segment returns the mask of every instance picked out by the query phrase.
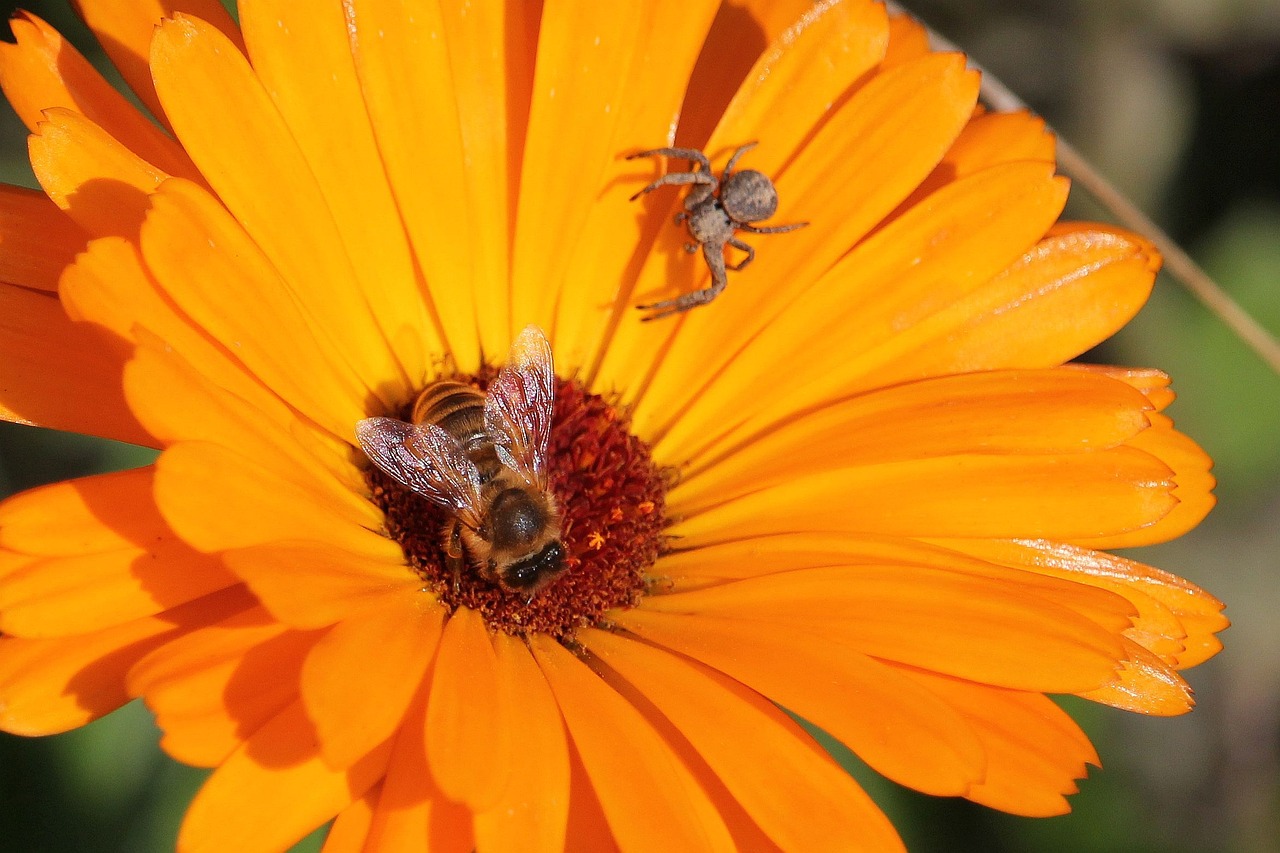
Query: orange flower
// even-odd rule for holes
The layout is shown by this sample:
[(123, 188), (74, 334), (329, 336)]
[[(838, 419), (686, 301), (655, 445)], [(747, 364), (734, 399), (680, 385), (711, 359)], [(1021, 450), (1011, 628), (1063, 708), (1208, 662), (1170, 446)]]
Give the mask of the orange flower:
[[(1117, 330), (1146, 300), (1158, 259), (1142, 239), (1102, 225), (1055, 224), (1067, 192), (1038, 119), (976, 111), (977, 80), (959, 55), (929, 53), (919, 27), (871, 2), (613, 3), (241, 2), (239, 29), (215, 2), (80, 1), (81, 11), (158, 125), (133, 108), (43, 21), (20, 15), (0, 56), (0, 85), (31, 130), (30, 158), (45, 195), (9, 186), (0, 199), (0, 409), (6, 418), (162, 448), (155, 466), (38, 488), (0, 505), (0, 725), (29, 736), (75, 728), (139, 696), (154, 710), (174, 758), (216, 769), (187, 814), (182, 850), (279, 850), (335, 817), (325, 850), (730, 849), (896, 849), (901, 842), (877, 807), (778, 705), (827, 730), (890, 780), (1025, 815), (1059, 814), (1095, 751), (1046, 693), (1073, 694), (1149, 715), (1187, 712), (1191, 693), (1177, 672), (1216, 653), (1221, 604), (1184, 580), (1099, 550), (1168, 540), (1195, 525), (1211, 506), (1209, 460), (1160, 413), (1173, 397), (1158, 371), (1062, 365)], [(526, 323), (547, 331), (558, 376), (548, 461), (569, 569), (530, 600), (470, 570), (453, 580), (441, 532), (452, 516), (374, 471), (356, 445), (355, 424), (372, 415), (402, 416), (418, 391), (446, 373), (483, 386)], [(629, 202), (664, 166), (624, 156), (666, 143), (705, 149), (715, 159), (758, 139), (741, 165), (772, 177), (781, 200), (776, 222), (809, 221), (802, 230), (752, 240), (759, 255), (710, 306), (647, 324), (633, 307), (704, 287), (709, 273), (670, 222), (682, 191), (665, 189)]]

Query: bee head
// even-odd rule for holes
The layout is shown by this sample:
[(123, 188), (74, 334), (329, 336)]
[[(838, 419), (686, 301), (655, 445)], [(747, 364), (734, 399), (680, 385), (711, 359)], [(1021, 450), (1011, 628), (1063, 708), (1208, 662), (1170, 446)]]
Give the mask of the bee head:
[(538, 588), (558, 575), (564, 568), (565, 549), (559, 539), (553, 539), (540, 550), (510, 564), (501, 574), (501, 581), (504, 586), (514, 591), (535, 592)]

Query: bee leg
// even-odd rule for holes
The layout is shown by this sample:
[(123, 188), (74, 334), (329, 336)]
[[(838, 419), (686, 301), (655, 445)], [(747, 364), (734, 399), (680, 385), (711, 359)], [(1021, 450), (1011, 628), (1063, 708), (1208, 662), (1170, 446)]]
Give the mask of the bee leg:
[(461, 538), (461, 526), (455, 521), (452, 525), (445, 544), (446, 560), (446, 565), (451, 568), (453, 579), (452, 591), (455, 596), (459, 593), (461, 572), (464, 562), (464, 553)]

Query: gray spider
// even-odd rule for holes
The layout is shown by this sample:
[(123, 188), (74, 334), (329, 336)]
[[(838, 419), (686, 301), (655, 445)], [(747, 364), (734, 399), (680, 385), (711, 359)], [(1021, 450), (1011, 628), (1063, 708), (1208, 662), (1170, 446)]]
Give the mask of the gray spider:
[[(653, 320), (709, 303), (727, 286), (727, 270), (740, 271), (754, 259), (754, 249), (734, 236), (738, 230), (759, 234), (782, 233), (804, 227), (807, 222), (761, 228), (752, 224), (774, 215), (778, 205), (776, 188), (768, 177), (755, 170), (732, 171), (739, 158), (758, 143), (752, 142), (740, 147), (733, 153), (719, 179), (714, 176), (708, 157), (700, 150), (681, 148), (663, 148), (644, 151), (629, 155), (627, 159), (654, 156), (685, 159), (698, 166), (691, 171), (669, 173), (634, 194), (632, 200), (666, 185), (695, 185), (684, 201), (684, 210), (675, 216), (676, 223), (686, 222), (688, 231), (693, 240), (684, 244), (685, 250), (691, 254), (700, 246), (712, 276), (712, 284), (702, 290), (686, 293), (674, 299), (638, 306), (642, 310), (657, 311), (643, 319)], [(746, 257), (735, 264), (726, 264), (724, 253), (726, 244), (746, 253)]]

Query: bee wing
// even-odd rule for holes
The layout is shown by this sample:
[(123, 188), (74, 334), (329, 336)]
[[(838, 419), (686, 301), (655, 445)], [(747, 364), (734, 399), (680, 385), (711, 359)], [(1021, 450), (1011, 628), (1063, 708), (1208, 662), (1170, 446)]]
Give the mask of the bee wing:
[(454, 439), (438, 426), (427, 424), (411, 424), (391, 418), (379, 417), (362, 420), (357, 425), (357, 437), (365, 453), (385, 473), (420, 495), (455, 512), (462, 522), (473, 529), (480, 527), (481, 504), (479, 471)]
[(506, 364), (488, 388), (484, 411), (486, 431), (494, 443), (496, 452), (502, 463), (516, 472), (531, 485), (544, 489), (547, 484), (547, 460), (555, 390), (555, 382), (550, 345), (542, 331), (531, 324), (523, 330), (513, 344)]

